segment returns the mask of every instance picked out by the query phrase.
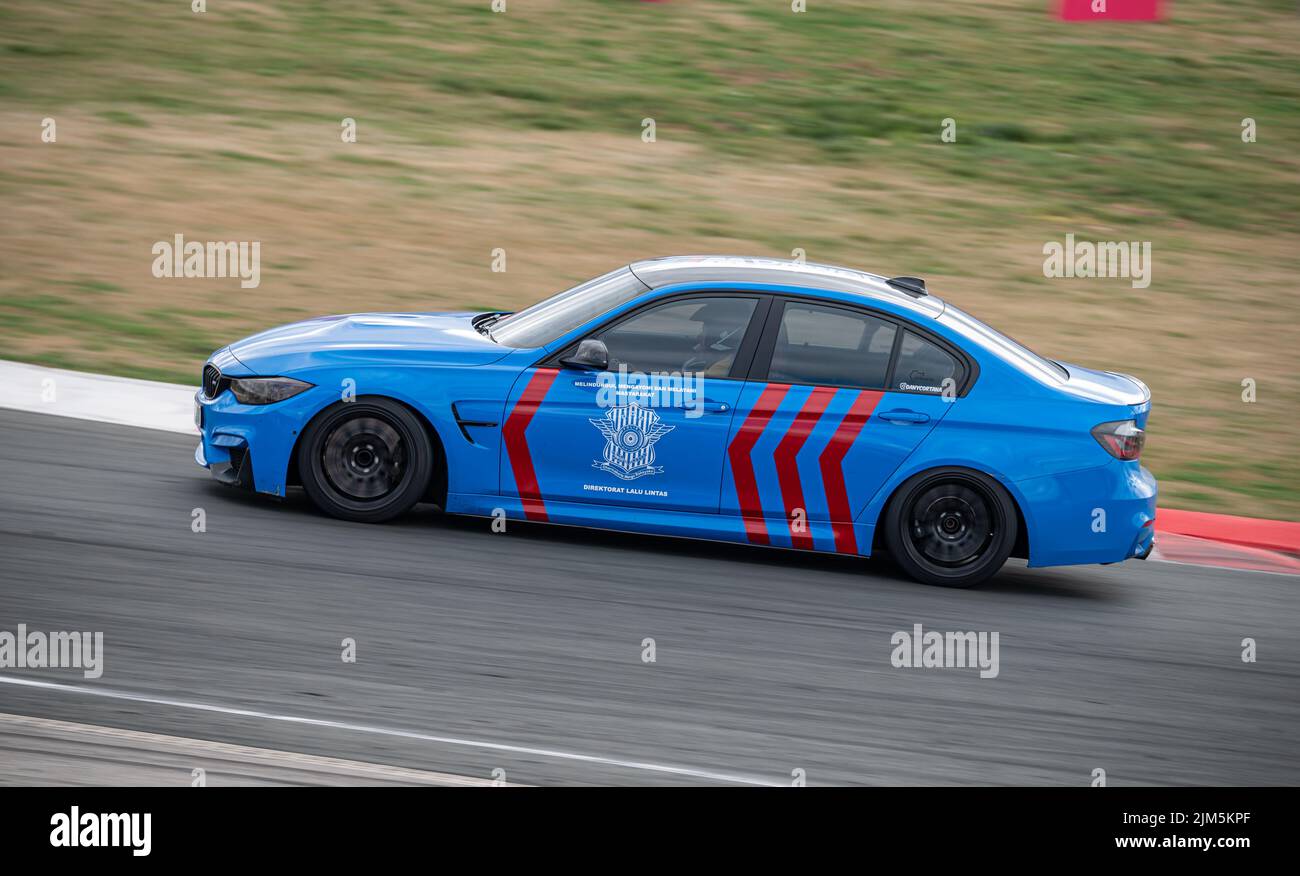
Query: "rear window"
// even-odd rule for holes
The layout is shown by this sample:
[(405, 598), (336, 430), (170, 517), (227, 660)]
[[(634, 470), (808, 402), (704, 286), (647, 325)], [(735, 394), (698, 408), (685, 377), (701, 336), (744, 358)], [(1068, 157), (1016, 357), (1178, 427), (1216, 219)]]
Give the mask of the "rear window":
[(1069, 380), (1069, 372), (1061, 365), (1036, 353), (1008, 336), (986, 324), (974, 316), (948, 304), (939, 319), (953, 323), (964, 333), (1027, 370), (1038, 374), (1046, 379)]
[(945, 387), (945, 381), (953, 381), (949, 385), (954, 391), (962, 376), (962, 366), (956, 358), (938, 345), (910, 331), (905, 331), (900, 346), (898, 358), (894, 369), (891, 389), (904, 391), (941, 394)]

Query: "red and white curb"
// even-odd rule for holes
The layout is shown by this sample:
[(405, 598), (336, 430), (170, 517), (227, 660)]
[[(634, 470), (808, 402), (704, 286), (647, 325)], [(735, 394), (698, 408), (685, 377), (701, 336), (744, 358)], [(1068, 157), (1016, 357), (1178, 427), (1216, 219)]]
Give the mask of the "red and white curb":
[[(0, 407), (194, 435), (193, 411), (195, 387), (65, 370), (0, 360)], [(1163, 508), (1156, 514), (1157, 541), (1152, 560), (1235, 569), (1300, 574), (1300, 523), (1240, 517)]]
[(1158, 530), (1198, 539), (1222, 542), (1247, 548), (1295, 554), (1300, 554), (1300, 522), (1272, 520), (1181, 510), (1161, 509), (1158, 514), (1157, 525)]
[(1172, 509), (1159, 509), (1156, 521), (1157, 535), (1155, 559), (1190, 564), (1300, 575), (1300, 523)]
[(1300, 560), (1285, 553), (1246, 547), (1173, 533), (1158, 532), (1155, 548), (1147, 561), (1167, 562), (1190, 565), (1294, 575), (1300, 575)]

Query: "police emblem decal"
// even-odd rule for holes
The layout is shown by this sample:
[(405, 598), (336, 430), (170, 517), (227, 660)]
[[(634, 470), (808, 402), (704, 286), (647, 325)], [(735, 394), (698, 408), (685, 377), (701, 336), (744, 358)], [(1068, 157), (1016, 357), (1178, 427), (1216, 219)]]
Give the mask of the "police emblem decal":
[(602, 458), (594, 461), (593, 466), (624, 480), (633, 480), (643, 476), (663, 473), (663, 467), (654, 465), (655, 454), (654, 444), (676, 426), (664, 426), (655, 410), (632, 403), (609, 409), (603, 418), (588, 420), (605, 436), (606, 442)]

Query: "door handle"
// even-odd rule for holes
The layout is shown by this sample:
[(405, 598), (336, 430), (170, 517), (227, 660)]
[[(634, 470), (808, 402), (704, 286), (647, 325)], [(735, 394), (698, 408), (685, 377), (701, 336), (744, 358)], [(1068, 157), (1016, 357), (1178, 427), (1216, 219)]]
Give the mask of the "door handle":
[(705, 412), (716, 413), (724, 413), (730, 410), (731, 406), (724, 402), (720, 402), (704, 400), (702, 407)]
[(930, 419), (929, 415), (905, 409), (896, 409), (878, 414), (879, 419), (896, 423), (908, 423), (919, 424), (928, 422)]

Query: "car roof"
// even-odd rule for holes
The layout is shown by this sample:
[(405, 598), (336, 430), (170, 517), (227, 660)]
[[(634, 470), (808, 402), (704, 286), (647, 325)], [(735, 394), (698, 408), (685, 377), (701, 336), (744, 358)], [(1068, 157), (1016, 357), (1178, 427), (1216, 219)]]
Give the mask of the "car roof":
[(917, 298), (889, 286), (885, 277), (841, 266), (772, 258), (728, 255), (692, 255), (648, 259), (633, 263), (629, 267), (637, 278), (652, 289), (684, 283), (704, 283), (729, 282), (778, 285), (843, 292), (890, 303), (932, 318), (939, 316), (945, 307), (942, 299), (929, 295)]

